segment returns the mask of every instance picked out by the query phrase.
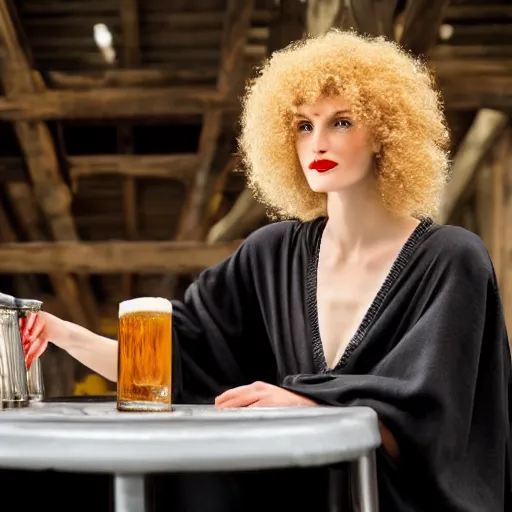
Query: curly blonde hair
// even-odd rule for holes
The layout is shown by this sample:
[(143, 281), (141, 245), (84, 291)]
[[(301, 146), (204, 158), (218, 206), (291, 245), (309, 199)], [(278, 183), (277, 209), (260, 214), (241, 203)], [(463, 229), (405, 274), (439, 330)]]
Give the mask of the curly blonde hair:
[(295, 145), (294, 115), (301, 104), (311, 103), (323, 96), (339, 94), (350, 102), (353, 113), (367, 125), (380, 151), (376, 160), (380, 193), (385, 205), (397, 215), (412, 215), (419, 218), (433, 216), (437, 210), (440, 194), (447, 178), (449, 161), (448, 156), (449, 136), (440, 98), (434, 87), (434, 80), (426, 66), (408, 54), (396, 44), (381, 38), (369, 38), (350, 32), (333, 29), (318, 37), (306, 37), (275, 53), (263, 63), (256, 76), (248, 85), (242, 102), (241, 129), (238, 141), (240, 155), (247, 173), (249, 187), (259, 201), (266, 205), (272, 217), (309, 220), (326, 214), (326, 194), (312, 192), (301, 169)]

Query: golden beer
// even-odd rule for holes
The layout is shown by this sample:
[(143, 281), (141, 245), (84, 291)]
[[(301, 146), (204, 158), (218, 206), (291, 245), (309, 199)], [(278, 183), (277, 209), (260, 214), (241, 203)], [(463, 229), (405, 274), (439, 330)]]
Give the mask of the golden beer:
[(119, 411), (171, 411), (172, 345), (172, 302), (162, 298), (144, 297), (120, 302), (119, 311), (117, 406)]

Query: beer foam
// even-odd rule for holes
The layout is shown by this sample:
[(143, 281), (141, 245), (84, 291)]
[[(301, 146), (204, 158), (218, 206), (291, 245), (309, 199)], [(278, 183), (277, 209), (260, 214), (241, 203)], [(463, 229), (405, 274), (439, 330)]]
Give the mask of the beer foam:
[(119, 304), (119, 317), (129, 313), (139, 312), (143, 311), (160, 312), (172, 313), (172, 304), (168, 299), (157, 297), (141, 297), (139, 298), (131, 299), (124, 301)]

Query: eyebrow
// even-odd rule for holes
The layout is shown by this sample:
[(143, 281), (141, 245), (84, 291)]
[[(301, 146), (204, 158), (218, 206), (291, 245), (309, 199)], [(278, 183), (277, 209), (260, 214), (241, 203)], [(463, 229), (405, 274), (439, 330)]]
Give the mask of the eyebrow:
[[(339, 110), (333, 113), (330, 117), (335, 117), (339, 115), (344, 115), (349, 114), (351, 113), (349, 109), (341, 109), (343, 110)], [(296, 118), (307, 118), (309, 117), (304, 114), (298, 112), (294, 114)]]

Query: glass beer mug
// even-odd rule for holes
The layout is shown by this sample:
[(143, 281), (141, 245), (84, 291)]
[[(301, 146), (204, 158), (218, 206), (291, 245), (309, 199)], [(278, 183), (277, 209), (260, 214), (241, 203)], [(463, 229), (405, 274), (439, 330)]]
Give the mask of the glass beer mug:
[(117, 409), (121, 411), (171, 411), (172, 347), (172, 303), (165, 298), (143, 297), (120, 302), (119, 309), (118, 359)]

